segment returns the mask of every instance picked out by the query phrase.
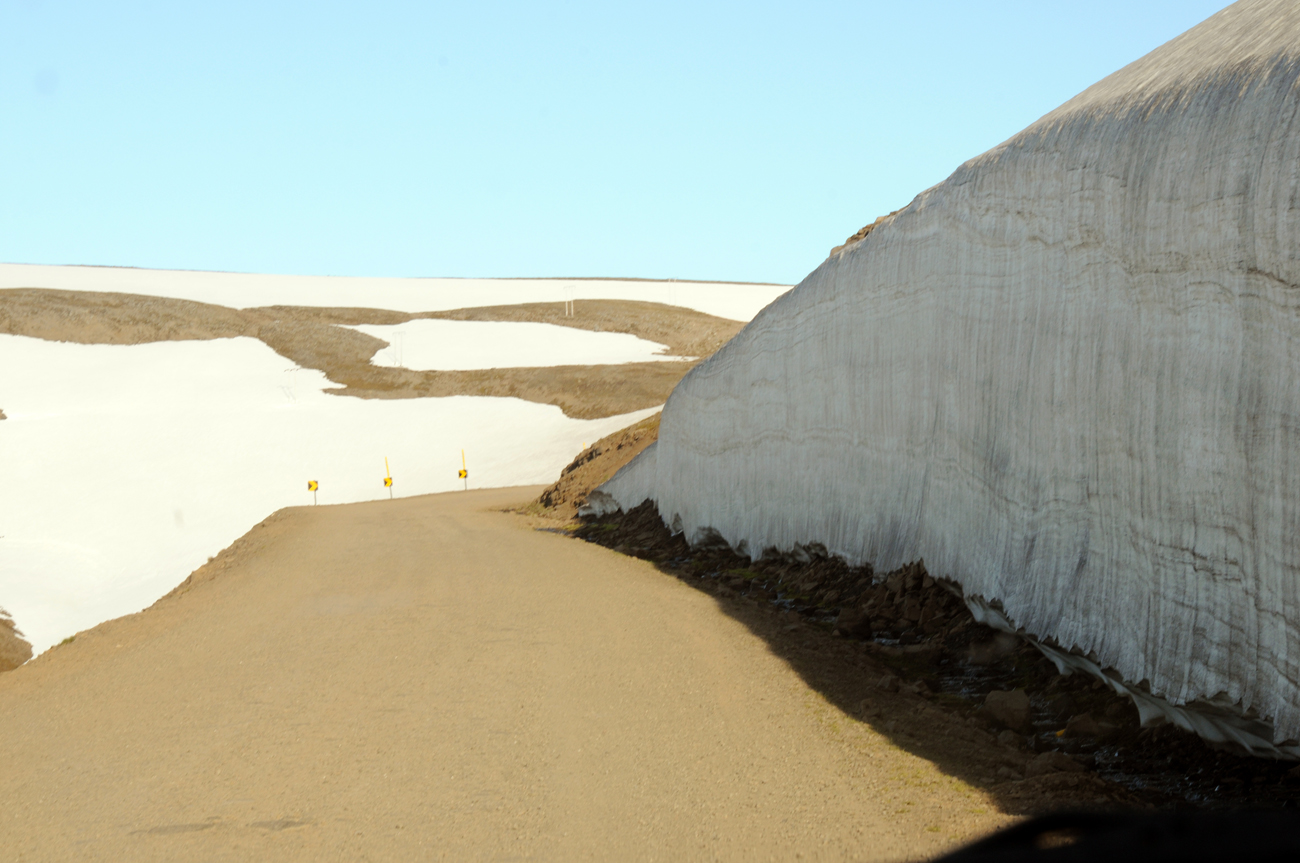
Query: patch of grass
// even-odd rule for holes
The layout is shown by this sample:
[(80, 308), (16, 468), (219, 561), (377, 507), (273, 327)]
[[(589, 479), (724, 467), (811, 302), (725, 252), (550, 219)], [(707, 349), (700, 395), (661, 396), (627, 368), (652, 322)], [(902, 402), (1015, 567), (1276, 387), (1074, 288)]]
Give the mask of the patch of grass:
[(64, 645), (69, 644), (75, 641), (75, 635), (67, 637), (60, 642), (60, 646)]

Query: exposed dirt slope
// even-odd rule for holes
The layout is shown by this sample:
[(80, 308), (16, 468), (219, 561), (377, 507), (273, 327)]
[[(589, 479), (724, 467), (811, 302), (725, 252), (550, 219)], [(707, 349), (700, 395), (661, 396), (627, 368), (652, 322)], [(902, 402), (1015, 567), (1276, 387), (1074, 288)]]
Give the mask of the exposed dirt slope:
[(584, 503), (590, 491), (609, 479), (619, 469), (657, 439), (660, 415), (656, 414), (640, 422), (611, 434), (586, 448), (561, 472), (560, 478), (540, 495), (530, 512), (567, 522), (576, 517), (578, 508)]
[(756, 606), (729, 606), (658, 573), (647, 563), (544, 531), (500, 510), (538, 495), (536, 488), (466, 492), (333, 507), (299, 507), (273, 515), (149, 610), (97, 626), (0, 679), (0, 834), (10, 859), (219, 860), (424, 859), (658, 860), (918, 860), (1006, 822), (984, 794), (957, 775), (900, 748), (874, 724), (847, 715), (769, 649), (769, 638), (804, 637)]
[(402, 398), (465, 395), (502, 396), (555, 405), (576, 419), (604, 417), (660, 405), (695, 361), (452, 371), (416, 371), (375, 366), (369, 360), (388, 343), (346, 327), (363, 324), (395, 324), (421, 318), (543, 322), (591, 330), (630, 333), (667, 345), (672, 355), (705, 358), (734, 335), (744, 324), (677, 307), (631, 301), (577, 300), (573, 317), (563, 315), (563, 304), (531, 304), (411, 314), (375, 309), (352, 308), (266, 307), (240, 310), (189, 301), (125, 294), (27, 289), (0, 290), (0, 333), (89, 344), (136, 344), (145, 342), (246, 336), (261, 340), (282, 356), (304, 367), (321, 370), (340, 387), (334, 393), (363, 398)]

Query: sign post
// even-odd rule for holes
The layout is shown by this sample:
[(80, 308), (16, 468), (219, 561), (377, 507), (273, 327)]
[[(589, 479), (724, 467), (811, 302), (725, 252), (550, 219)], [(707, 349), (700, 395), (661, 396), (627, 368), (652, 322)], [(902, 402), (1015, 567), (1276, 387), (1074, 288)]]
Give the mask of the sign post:
[(464, 483), (464, 488), (462, 489), (467, 491), (468, 482), (467, 480), (468, 474), (464, 449), (462, 449), (462, 469), (458, 473), (458, 477), (463, 479)]
[(393, 480), (391, 476), (391, 471), (389, 467), (388, 459), (385, 456), (385, 467), (386, 475), (383, 482), (385, 487), (388, 488), (390, 495), (390, 500), (393, 499), (393, 493), (392, 489), (393, 485)]
[(309, 480), (307, 486), (308, 490), (313, 493), (313, 505), (317, 505), (317, 493), (319, 485), (317, 480)]

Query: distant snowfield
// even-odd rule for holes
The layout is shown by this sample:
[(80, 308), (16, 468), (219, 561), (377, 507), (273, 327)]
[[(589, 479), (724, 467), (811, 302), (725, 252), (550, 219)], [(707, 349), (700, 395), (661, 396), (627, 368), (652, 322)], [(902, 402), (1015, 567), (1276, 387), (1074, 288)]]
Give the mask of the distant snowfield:
[(436, 311), (479, 306), (590, 299), (636, 300), (677, 305), (732, 320), (747, 321), (791, 286), (726, 283), (584, 279), (474, 279), (328, 277), (134, 269), (130, 268), (0, 264), (0, 288), (32, 288), (129, 293), (184, 299), (237, 308), (282, 305), (379, 308), (405, 312)]
[(402, 367), (413, 370), (459, 370), (624, 363), (680, 360), (684, 358), (667, 355), (668, 347), (623, 333), (596, 332), (549, 324), (522, 322), (484, 322), (441, 320), (417, 320), (397, 325), (359, 325), (351, 328), (387, 341), (391, 347), (379, 351), (372, 359), (374, 365)]
[(247, 338), (121, 346), (57, 343), (0, 334), (0, 405), (9, 417), (0, 426), (0, 598), (39, 653), (69, 635), (107, 619), (145, 608), (274, 509), (311, 503), (307, 480), (319, 480), (321, 505), (383, 498), (384, 457), (388, 457), (399, 497), (457, 489), (462, 447), (466, 450), (472, 487), (549, 483), (584, 444), (654, 413), (650, 410), (593, 421), (567, 419), (557, 407), (509, 399), (472, 397), (396, 400), (364, 400), (323, 394), (327, 381), (320, 372), (295, 368), (260, 342)]

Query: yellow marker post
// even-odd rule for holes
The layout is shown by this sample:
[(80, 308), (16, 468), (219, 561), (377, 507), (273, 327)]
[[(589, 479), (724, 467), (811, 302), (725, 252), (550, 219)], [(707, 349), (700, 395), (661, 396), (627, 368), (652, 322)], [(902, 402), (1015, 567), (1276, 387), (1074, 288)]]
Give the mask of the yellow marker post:
[(465, 452), (462, 448), (462, 469), (458, 473), (458, 477), (463, 479), (464, 483), (464, 490), (467, 490), (467, 479), (468, 475), (467, 466), (465, 458)]
[(309, 480), (307, 486), (308, 490), (313, 493), (313, 504), (316, 505), (317, 501), (317, 495), (316, 495), (319, 485), (317, 480)]
[(393, 480), (391, 476), (391, 471), (389, 467), (388, 459), (385, 456), (385, 467), (386, 475), (383, 482), (385, 487), (389, 489), (390, 495), (390, 501), (393, 497), (393, 493), (392, 489), (393, 485)]

